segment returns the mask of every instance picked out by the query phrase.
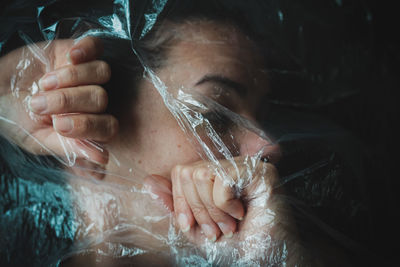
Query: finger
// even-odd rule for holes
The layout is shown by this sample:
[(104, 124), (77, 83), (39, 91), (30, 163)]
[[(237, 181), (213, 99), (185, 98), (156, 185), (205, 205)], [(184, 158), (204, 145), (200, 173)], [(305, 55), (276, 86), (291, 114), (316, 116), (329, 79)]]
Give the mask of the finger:
[(218, 208), (214, 203), (213, 198), (213, 194), (214, 176), (207, 166), (196, 168), (193, 174), (193, 179), (195, 183), (197, 190), (202, 202), (207, 209), (208, 213), (214, 222), (216, 222), (218, 226), (225, 236), (229, 238), (233, 236), (233, 232), (235, 232), (236, 228), (236, 223), (235, 219)]
[(278, 176), (279, 178), (278, 172), (275, 166), (270, 163), (265, 163), (263, 162), (257, 166), (254, 172), (255, 179), (251, 180), (249, 184), (248, 184), (243, 192), (244, 197), (248, 197), (250, 199), (255, 199), (262, 195), (269, 196), (273, 190), (278, 193), (282, 188), (275, 188), (279, 181)]
[(149, 175), (144, 179), (143, 186), (147, 189), (159, 199), (169, 211), (173, 211), (172, 191), (172, 187), (171, 183), (167, 178), (157, 175)]
[(117, 133), (118, 129), (118, 122), (114, 116), (108, 115), (82, 114), (67, 114), (63, 115), (53, 115), (53, 126), (56, 131), (57, 132), (64, 136), (72, 138), (85, 139), (89, 139), (97, 141), (104, 142), (109, 141)]
[(194, 226), (195, 222), (193, 215), (191, 211), (190, 207), (186, 201), (182, 186), (181, 181), (179, 177), (181, 166), (177, 166), (172, 169), (171, 175), (172, 184), (173, 198), (173, 203), (174, 209), (179, 226), (182, 232), (186, 233)]
[(74, 166), (68, 169), (70, 172), (79, 177), (88, 178), (94, 178), (98, 180), (102, 180), (105, 176), (105, 169), (104, 165), (100, 165), (98, 164), (85, 159), (77, 159)]
[(76, 113), (80, 112), (85, 113), (100, 113), (105, 111), (108, 103), (108, 97), (106, 92), (102, 87), (93, 85), (95, 86), (83, 86), (72, 88), (67, 88), (45, 92), (41, 92), (33, 96), (30, 100), (28, 105), (30, 110), (36, 114), (45, 115), (71, 113)]
[(190, 166), (186, 166), (181, 169), (180, 178), (185, 198), (190, 207), (194, 217), (196, 221), (200, 226), (204, 234), (210, 241), (214, 242), (220, 236), (221, 232), (219, 228), (210, 216), (207, 209), (203, 203), (198, 193), (194, 182), (192, 177), (193, 175), (193, 167)]
[(59, 88), (71, 87), (80, 85), (97, 84), (101, 84), (105, 83), (110, 79), (111, 75), (111, 70), (109, 66), (106, 62), (97, 60), (77, 65), (67, 65), (60, 68), (51, 72), (47, 73), (40, 79), (38, 83), (40, 88), (44, 91), (49, 90), (53, 90)]
[(78, 64), (83, 62), (87, 62), (95, 59), (102, 54), (103, 50), (103, 45), (101, 39), (95, 37), (89, 36), (79, 41), (74, 45), (71, 48), (67, 54), (67, 58), (70, 63), (73, 64)]
[[(271, 227), (277, 223), (280, 218), (286, 217), (284, 221), (289, 221), (289, 217), (287, 213), (287, 207), (283, 201), (282, 195), (277, 192), (275, 188), (276, 184), (279, 180), (277, 169), (271, 163), (261, 163), (257, 168), (254, 174), (257, 178), (252, 180), (243, 191), (243, 195), (248, 201), (248, 207), (246, 212), (246, 216), (241, 225), (241, 232), (249, 234), (254, 233), (254, 229), (255, 221), (259, 226), (259, 234), (266, 233), (271, 236)], [(256, 221), (255, 218), (261, 218)], [(277, 190), (279, 191), (283, 188)]]
[(44, 133), (46, 136), (42, 145), (42, 149), (48, 151), (37, 151), (41, 154), (51, 152), (55, 153), (54, 157), (55, 156), (60, 156), (63, 161), (66, 161), (66, 164), (74, 166), (77, 162), (78, 164), (80, 159), (89, 161), (101, 167), (97, 169), (100, 169), (108, 162), (109, 158), (109, 154), (107, 150), (99, 144), (93, 141), (85, 140), (80, 140), (72, 138), (64, 137), (60, 135), (56, 132), (52, 130), (52, 133), (48, 135)]
[(215, 205), (220, 209), (226, 213), (239, 220), (243, 219), (245, 213), (243, 204), (240, 200), (235, 197), (235, 192), (233, 187), (226, 183), (225, 184), (222, 177), (216, 176), (215, 178), (213, 190), (213, 197)]
[[(87, 160), (103, 167), (104, 170), (104, 165), (108, 163), (109, 157), (109, 153), (107, 149), (106, 149), (100, 144), (94, 141), (86, 139), (72, 139), (72, 151), (76, 151), (78, 158)], [(70, 138), (64, 138), (70, 140), (71, 140)]]

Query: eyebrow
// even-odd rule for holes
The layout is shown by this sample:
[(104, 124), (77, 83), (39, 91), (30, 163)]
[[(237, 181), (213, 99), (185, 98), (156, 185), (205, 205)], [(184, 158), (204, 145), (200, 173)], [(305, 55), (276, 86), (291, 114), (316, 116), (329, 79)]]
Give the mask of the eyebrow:
[(219, 75), (206, 75), (198, 81), (195, 85), (196, 86), (209, 82), (215, 83), (226, 86), (234, 90), (239, 96), (244, 97), (246, 96), (247, 92), (247, 88), (242, 84), (234, 81), (226, 77)]

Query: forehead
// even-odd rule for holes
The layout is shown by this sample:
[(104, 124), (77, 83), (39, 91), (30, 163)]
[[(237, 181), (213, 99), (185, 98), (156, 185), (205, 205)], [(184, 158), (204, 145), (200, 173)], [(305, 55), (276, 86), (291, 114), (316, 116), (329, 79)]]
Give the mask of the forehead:
[(177, 30), (177, 35), (174, 44), (169, 50), (171, 56), (182, 57), (201, 57), (213, 54), (214, 56), (207, 59), (214, 61), (221, 60), (235, 60), (233, 59), (244, 60), (247, 62), (260, 63), (257, 60), (255, 45), (249, 38), (236, 27), (232, 25), (215, 22), (199, 21), (201, 22), (188, 22), (180, 26)]
[(188, 22), (178, 27), (174, 41), (167, 50), (168, 52), (166, 57), (168, 69), (171, 75), (173, 71), (184, 72), (186, 77), (193, 78), (209, 74), (219, 74), (243, 83), (247, 83), (257, 76), (260, 69), (262, 69), (262, 61), (254, 42), (250, 39), (236, 27), (228, 24), (213, 22), (202, 21), (198, 22)]

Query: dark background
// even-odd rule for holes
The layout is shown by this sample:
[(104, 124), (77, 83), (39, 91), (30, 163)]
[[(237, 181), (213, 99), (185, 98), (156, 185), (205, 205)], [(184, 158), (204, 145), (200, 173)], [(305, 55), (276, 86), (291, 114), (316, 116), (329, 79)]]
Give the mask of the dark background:
[(399, 67), (400, 59), (398, 31), (398, 12), (393, 1), (367, 1), (374, 18), (372, 24), (373, 35), (371, 52), (369, 56), (372, 61), (372, 68), (364, 76), (365, 82), (359, 93), (321, 108), (319, 112), (337, 123), (357, 136), (363, 143), (368, 160), (365, 167), (365, 177), (373, 221), (373, 228), (369, 234), (369, 247), (379, 255), (381, 266), (385, 266), (389, 262), (394, 265), (398, 260), (398, 244), (399, 222), (398, 218), (399, 204), (399, 196), (398, 191), (399, 183), (398, 128), (399, 100), (398, 95), (399, 85)]

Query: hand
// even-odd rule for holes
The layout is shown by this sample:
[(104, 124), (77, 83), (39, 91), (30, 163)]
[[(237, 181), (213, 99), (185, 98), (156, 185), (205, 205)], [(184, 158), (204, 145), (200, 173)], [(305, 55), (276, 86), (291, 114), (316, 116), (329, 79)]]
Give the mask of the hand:
[[(281, 218), (286, 218), (284, 224), (292, 226), (288, 208), (275, 188), (278, 180), (278, 173), (274, 165), (260, 161), (255, 164), (245, 157), (239, 157), (234, 159), (235, 165), (225, 159), (219, 162), (226, 173), (225, 179), (211, 170), (210, 163), (205, 161), (183, 166), (176, 166), (171, 173), (175, 216), (180, 228), (192, 242), (201, 243), (204, 236), (211, 241), (215, 241), (224, 233), (223, 240), (227, 240), (233, 236), (233, 244), (247, 239), (253, 235), (275, 236), (279, 233), (283, 233), (282, 229), (272, 231)], [(233, 179), (227, 184), (227, 177)]]
[[(0, 100), (1, 104), (0, 113), (0, 128), (3, 134), (14, 141), (17, 145), (34, 154), (47, 154), (51, 152), (63, 157), (66, 153), (65, 145), (69, 145), (72, 152), (76, 154), (78, 160), (88, 160), (96, 164), (103, 165), (108, 162), (108, 152), (97, 143), (91, 141), (106, 142), (116, 134), (118, 127), (118, 122), (112, 115), (103, 114), (107, 105), (107, 92), (99, 85), (108, 81), (111, 74), (109, 66), (104, 62), (95, 60), (102, 52), (102, 45), (100, 39), (88, 37), (73, 45), (73, 40), (57, 40), (47, 47), (42, 44), (38, 44), (30, 48), (25, 47), (12, 52), (0, 60), (1, 71), (0, 84)], [(41, 65), (44, 57), (48, 59), (47, 64), (53, 65), (54, 70), (44, 74), (46, 66)], [(33, 48), (42, 53), (42, 57), (30, 53)], [(18, 127), (11, 127), (6, 121), (15, 123)], [(40, 91), (35, 93), (35, 86), (40, 86)], [(60, 143), (60, 135), (64, 143)]]
[[(224, 182), (223, 178), (211, 171), (210, 162), (200, 161), (189, 165), (179, 165), (174, 168), (171, 173), (172, 184), (168, 179), (157, 175), (148, 176), (144, 181), (144, 186), (161, 201), (168, 210), (175, 211), (176, 220), (180, 228), (192, 241), (198, 238), (203, 233), (209, 240), (214, 241), (223, 234), (228, 238), (232, 237), (238, 226), (238, 222), (247, 222), (247, 225), (242, 223), (239, 230), (249, 230), (249, 224), (257, 212), (264, 214), (274, 185), (277, 181), (278, 177), (276, 169), (272, 164), (261, 162), (252, 170), (253, 178), (241, 182), (245, 185), (240, 197), (236, 198), (236, 191), (234, 187)], [(226, 170), (228, 175), (238, 182), (237, 174), (245, 175), (249, 167), (244, 158), (240, 157), (235, 159), (236, 170), (232, 163), (226, 160), (220, 161), (221, 166)], [(249, 205), (258, 201), (259, 207)]]
[(144, 179), (143, 184), (143, 188), (148, 192), (154, 196), (155, 198), (159, 199), (159, 203), (161, 203), (168, 211), (172, 212), (174, 209), (173, 205), (172, 192), (172, 183), (167, 178), (157, 175), (149, 175)]
[[(202, 230), (207, 238), (212, 241), (218, 239), (222, 232), (226, 237), (231, 237), (236, 230), (237, 224), (237, 220), (242, 220), (245, 213), (243, 203), (235, 197), (235, 192), (234, 188), (224, 183), (223, 178), (215, 174), (211, 169), (210, 163), (202, 161), (193, 164), (184, 166), (179, 165), (174, 168), (171, 173), (171, 178), (173, 186), (173, 199), (176, 218), (182, 231), (188, 235), (191, 239), (198, 234), (197, 232)], [(233, 170), (229, 161), (220, 161), (221, 166), (228, 171), (229, 176)]]
[[(298, 250), (296, 229), (291, 217), (290, 209), (284, 200), (281, 187), (277, 189), (278, 173), (274, 165), (260, 161), (252, 164), (244, 157), (239, 157), (234, 159), (237, 170), (232, 163), (226, 160), (219, 162), (226, 171), (226, 175), (232, 178), (236, 188), (223, 182), (223, 178), (215, 174), (209, 166), (212, 163), (203, 161), (192, 164), (176, 166), (172, 172), (172, 193), (170, 183), (167, 178), (156, 176), (150, 176), (145, 179), (145, 185), (166, 207), (175, 212), (175, 218), (178, 226), (190, 242), (201, 246), (205, 244), (206, 239), (219, 242), (214, 243), (218, 252), (215, 256), (217, 262), (229, 265), (233, 260), (232, 255), (245, 256), (236, 259), (250, 260), (269, 263), (271, 259), (284, 262), (296, 262), (297, 256), (293, 251)], [(283, 253), (286, 249), (287, 254), (279, 256), (279, 250)], [(240, 188), (238, 197), (236, 193), (239, 186)]]

